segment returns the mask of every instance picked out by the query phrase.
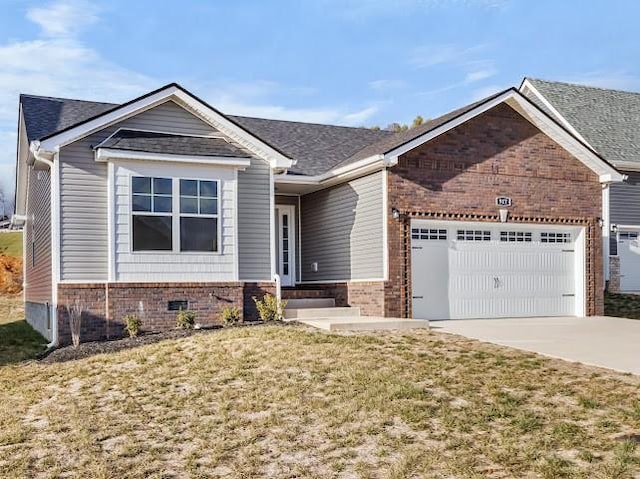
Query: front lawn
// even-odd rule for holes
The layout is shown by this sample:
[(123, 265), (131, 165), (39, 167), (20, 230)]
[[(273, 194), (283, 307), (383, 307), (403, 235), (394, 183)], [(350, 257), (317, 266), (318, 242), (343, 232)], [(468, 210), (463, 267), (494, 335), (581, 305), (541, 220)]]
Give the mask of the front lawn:
[(635, 319), (640, 319), (640, 295), (630, 294), (621, 294), (605, 293), (605, 315), (610, 316), (621, 317)]
[(223, 330), (64, 363), (28, 363), (0, 366), (0, 477), (45, 477), (142, 478), (146, 477), (401, 478), (411, 477), (500, 478), (533, 477), (629, 478), (640, 471), (634, 436), (640, 433), (640, 378), (572, 364), (440, 333), (425, 331), (376, 334), (331, 335), (297, 327), (275, 325)]
[(0, 295), (0, 366), (8, 363), (21, 361), (35, 358), (37, 354), (43, 352), (46, 347), (47, 341), (27, 323), (24, 317), (23, 303), (22, 294), (16, 295)]

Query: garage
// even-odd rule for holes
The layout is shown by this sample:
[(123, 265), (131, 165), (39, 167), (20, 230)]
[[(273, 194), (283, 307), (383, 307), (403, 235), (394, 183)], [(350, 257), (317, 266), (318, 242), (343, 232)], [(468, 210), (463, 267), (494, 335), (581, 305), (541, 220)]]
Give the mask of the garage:
[(584, 231), (581, 227), (554, 225), (411, 220), (411, 264), (413, 317), (433, 320), (512, 317), (583, 316), (585, 307), (585, 254)]
[(618, 231), (618, 254), (620, 263), (620, 292), (636, 292), (640, 291), (640, 242), (639, 238), (640, 232), (628, 230)]

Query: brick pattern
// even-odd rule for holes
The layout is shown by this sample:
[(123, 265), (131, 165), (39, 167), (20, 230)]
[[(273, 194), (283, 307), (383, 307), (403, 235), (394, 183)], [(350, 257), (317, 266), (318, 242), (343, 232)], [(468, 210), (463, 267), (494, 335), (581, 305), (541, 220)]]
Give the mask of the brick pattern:
[(609, 264), (610, 278), (607, 286), (607, 290), (612, 293), (620, 293), (620, 258), (617, 256), (610, 256), (609, 260)]
[(323, 298), (334, 298), (336, 306), (341, 307), (345, 307), (349, 305), (348, 298), (348, 287), (346, 282), (337, 282), (333, 283), (327, 283), (308, 285), (298, 285), (294, 288), (282, 288), (282, 298), (287, 299)]
[(167, 330), (175, 327), (177, 311), (168, 311), (168, 300), (188, 300), (189, 308), (197, 313), (196, 322), (206, 326), (220, 324), (219, 314), (226, 305), (238, 307), (246, 320), (256, 320), (257, 316), (251, 296), (263, 296), (267, 291), (275, 295), (275, 287), (273, 283), (219, 282), (221, 283), (124, 283), (60, 284), (58, 291), (58, 327), (60, 344), (69, 344), (71, 340), (68, 319), (65, 306), (76, 301), (83, 305), (86, 311), (83, 321), (81, 341), (89, 341), (115, 338), (123, 336), (123, 317), (128, 314), (136, 313), (142, 322), (142, 329), (146, 331), (158, 331)]
[(602, 253), (601, 232), (597, 222), (601, 212), (601, 189), (598, 176), (504, 103), (402, 156), (397, 166), (388, 170), (388, 208), (397, 208), (403, 215), (399, 221), (388, 216), (389, 282), (385, 286), (385, 315), (407, 317), (411, 316), (410, 251), (409, 225), (411, 217), (494, 222), (499, 221), (495, 197), (510, 196), (514, 204), (509, 209), (511, 222), (562, 223), (585, 226), (587, 231), (587, 314), (603, 314)]
[(334, 298), (336, 302), (336, 307), (360, 307), (362, 315), (371, 316), (384, 316), (384, 299), (385, 283), (381, 281), (375, 282), (345, 282), (327, 283), (308, 285), (299, 285), (294, 288), (287, 288), (282, 290), (282, 295), (284, 299), (324, 298)]

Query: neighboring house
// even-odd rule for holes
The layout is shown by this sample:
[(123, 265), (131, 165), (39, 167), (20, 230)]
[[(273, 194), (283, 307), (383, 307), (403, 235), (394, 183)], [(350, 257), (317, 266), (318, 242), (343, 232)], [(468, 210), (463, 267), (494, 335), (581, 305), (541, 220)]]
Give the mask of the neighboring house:
[(224, 115), (178, 85), (171, 84), (121, 105), (21, 95), (15, 219), (25, 221), (25, 299), (27, 320), (54, 343), (70, 342), (64, 306), (79, 301), (88, 309), (83, 332), (85, 340), (121, 335), (123, 315), (136, 312), (148, 330), (174, 327), (176, 310), (185, 307), (197, 311), (199, 323), (214, 324), (222, 307), (235, 304), (248, 319), (257, 316), (251, 297), (276, 292), (276, 274), (282, 281), (284, 298), (332, 297), (342, 306), (359, 306), (366, 315), (436, 319), (511, 316), (590, 315), (603, 313), (601, 189), (623, 178), (611, 165), (514, 88), (510, 89), (401, 133)]
[(640, 93), (613, 90), (566, 83), (524, 78), (519, 90), (610, 163), (627, 176), (626, 182), (613, 184), (608, 188), (603, 188), (603, 217), (605, 225), (603, 229), (605, 272), (609, 290), (615, 292), (640, 292), (640, 181)]

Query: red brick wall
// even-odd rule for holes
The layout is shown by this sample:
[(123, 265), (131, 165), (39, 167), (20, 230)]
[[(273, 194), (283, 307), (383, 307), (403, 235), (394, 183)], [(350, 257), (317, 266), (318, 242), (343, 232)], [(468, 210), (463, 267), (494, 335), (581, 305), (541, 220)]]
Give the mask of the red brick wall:
[(593, 315), (603, 313), (602, 254), (601, 232), (597, 224), (601, 211), (601, 189), (597, 176), (589, 169), (504, 103), (402, 156), (398, 165), (388, 170), (389, 208), (395, 207), (405, 215), (399, 220), (388, 217), (389, 269), (390, 278), (385, 288), (385, 312), (387, 316), (411, 316), (410, 256), (409, 222), (412, 217), (475, 221), (498, 221), (498, 208), (495, 203), (496, 196), (512, 197), (513, 205), (509, 210), (512, 222), (554, 222), (585, 226), (587, 230), (587, 313)]
[(86, 308), (81, 337), (81, 341), (89, 341), (121, 337), (123, 333), (123, 317), (128, 314), (136, 313), (142, 322), (142, 331), (158, 331), (170, 329), (175, 327), (177, 311), (168, 311), (168, 300), (188, 300), (190, 310), (197, 312), (196, 322), (208, 326), (220, 323), (219, 314), (224, 306), (236, 306), (243, 312), (245, 320), (258, 319), (251, 296), (261, 297), (267, 292), (274, 294), (275, 290), (273, 283), (255, 283), (223, 282), (221, 283), (110, 283), (107, 288), (104, 283), (88, 284), (60, 284), (58, 291), (58, 327), (60, 344), (69, 344), (71, 340), (68, 319), (64, 306), (78, 301)]
[(384, 316), (384, 282), (378, 281), (376, 282), (342, 282), (317, 284), (299, 285), (294, 289), (282, 289), (282, 295), (284, 299), (322, 298), (334, 298), (337, 307), (360, 307), (362, 315), (371, 316)]

